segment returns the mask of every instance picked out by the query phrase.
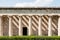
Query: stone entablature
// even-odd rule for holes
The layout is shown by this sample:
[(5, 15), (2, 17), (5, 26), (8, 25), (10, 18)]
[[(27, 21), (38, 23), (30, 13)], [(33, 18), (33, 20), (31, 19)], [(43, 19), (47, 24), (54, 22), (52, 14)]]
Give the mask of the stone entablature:
[(57, 13), (60, 14), (60, 8), (0, 8), (0, 13), (8, 13), (13, 14), (11, 13), (16, 14), (14, 13), (22, 14), (20, 13), (24, 14), (22, 13), (28, 14), (30, 13), (33, 14), (31, 13), (36, 14), (50, 14), (55, 13), (53, 14)]
[[(57, 15), (33, 15), (33, 14), (32, 15), (14, 15), (14, 14), (13, 15), (8, 15), (6, 14), (6, 15), (0, 15), (0, 36), (6, 36), (8, 34), (8, 36), (13, 36), (18, 34), (19, 36), (23, 36), (23, 27), (27, 27), (28, 30), (27, 35), (31, 36), (30, 35), (38, 35), (38, 36), (43, 36), (43, 35), (46, 35), (46, 36), (52, 36), (53, 34), (60, 36), (60, 16)], [(23, 24), (25, 24), (24, 26)], [(32, 29), (34, 29), (33, 31)], [(18, 32), (16, 32), (16, 31), (18, 31)], [(55, 32), (54, 34), (53, 32)], [(12, 23), (14, 23), (12, 24)], [(15, 24), (13, 25), (13, 24)], [(14, 26), (14, 25), (16, 25)], [(15, 28), (15, 27), (17, 27)], [(42, 30), (44, 30), (42, 31)], [(18, 33), (16, 34), (16, 33)], [(44, 21), (43, 21), (44, 20)], [(43, 25), (42, 25), (43, 24)], [(53, 26), (52, 25), (53, 25)], [(18, 29), (18, 30), (17, 30)], [(15, 31), (15, 32), (14, 31)]]

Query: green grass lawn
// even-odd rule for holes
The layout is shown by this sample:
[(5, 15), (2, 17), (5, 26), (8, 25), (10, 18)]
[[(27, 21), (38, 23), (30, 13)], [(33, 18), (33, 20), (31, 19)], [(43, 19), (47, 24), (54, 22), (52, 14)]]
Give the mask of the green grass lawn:
[(7, 36), (0, 36), (0, 40), (60, 40), (60, 36), (9, 36), (11, 37)]

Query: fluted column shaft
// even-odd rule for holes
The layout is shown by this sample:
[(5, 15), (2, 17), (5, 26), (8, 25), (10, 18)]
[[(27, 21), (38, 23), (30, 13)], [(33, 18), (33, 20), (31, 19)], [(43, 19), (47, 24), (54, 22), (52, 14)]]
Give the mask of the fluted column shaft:
[(41, 36), (42, 36), (42, 25), (41, 27), (42, 21), (42, 16), (39, 16), (39, 23), (38, 21), (39, 25), (38, 30), (38, 35)]
[(12, 36), (12, 16), (9, 16), (9, 36)]
[(28, 35), (31, 35), (32, 33), (32, 16), (29, 16), (29, 30)]
[(2, 24), (2, 16), (0, 16), (0, 36), (3, 36)]
[(59, 15), (58, 22), (58, 36), (60, 36), (60, 17)]
[(48, 22), (49, 20), (48, 25), (48, 36), (52, 36), (52, 18), (53, 17), (49, 16), (49, 18)]
[(19, 36), (22, 36), (22, 16), (19, 16)]

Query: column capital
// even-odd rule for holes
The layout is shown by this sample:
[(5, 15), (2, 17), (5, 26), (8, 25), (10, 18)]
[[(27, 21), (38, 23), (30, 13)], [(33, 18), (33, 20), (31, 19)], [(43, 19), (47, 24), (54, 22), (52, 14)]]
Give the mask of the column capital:
[(42, 17), (44, 15), (38, 15), (38, 17)]
[(48, 15), (49, 19), (50, 18), (54, 15)]
[(58, 16), (60, 16), (59, 14)]
[(23, 15), (19, 15), (17, 16), (21, 16)]
[(24, 16), (22, 15), (16, 15), (19, 16)]
[(37, 17), (41, 17), (43, 16), (39, 16)]
[(22, 15), (18, 15), (18, 17), (22, 17)]
[(0, 15), (1, 18), (3, 15)]
[(60, 15), (58, 15), (58, 18), (60, 18)]
[(32, 17), (32, 15), (29, 15), (29, 17)]
[(2, 16), (1, 14), (0, 19)]
[(0, 16), (4, 16), (2, 15), (0, 14)]
[(14, 16), (12, 15), (6, 15), (9, 16)]
[(11, 15), (7, 15), (8, 18), (11, 18), (13, 16)]

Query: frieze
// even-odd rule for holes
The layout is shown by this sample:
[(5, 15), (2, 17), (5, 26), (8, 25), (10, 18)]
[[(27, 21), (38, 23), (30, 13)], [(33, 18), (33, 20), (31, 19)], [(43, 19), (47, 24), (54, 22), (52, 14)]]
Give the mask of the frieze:
[(0, 10), (0, 13), (45, 13), (43, 14), (52, 13), (60, 13), (60, 10)]

